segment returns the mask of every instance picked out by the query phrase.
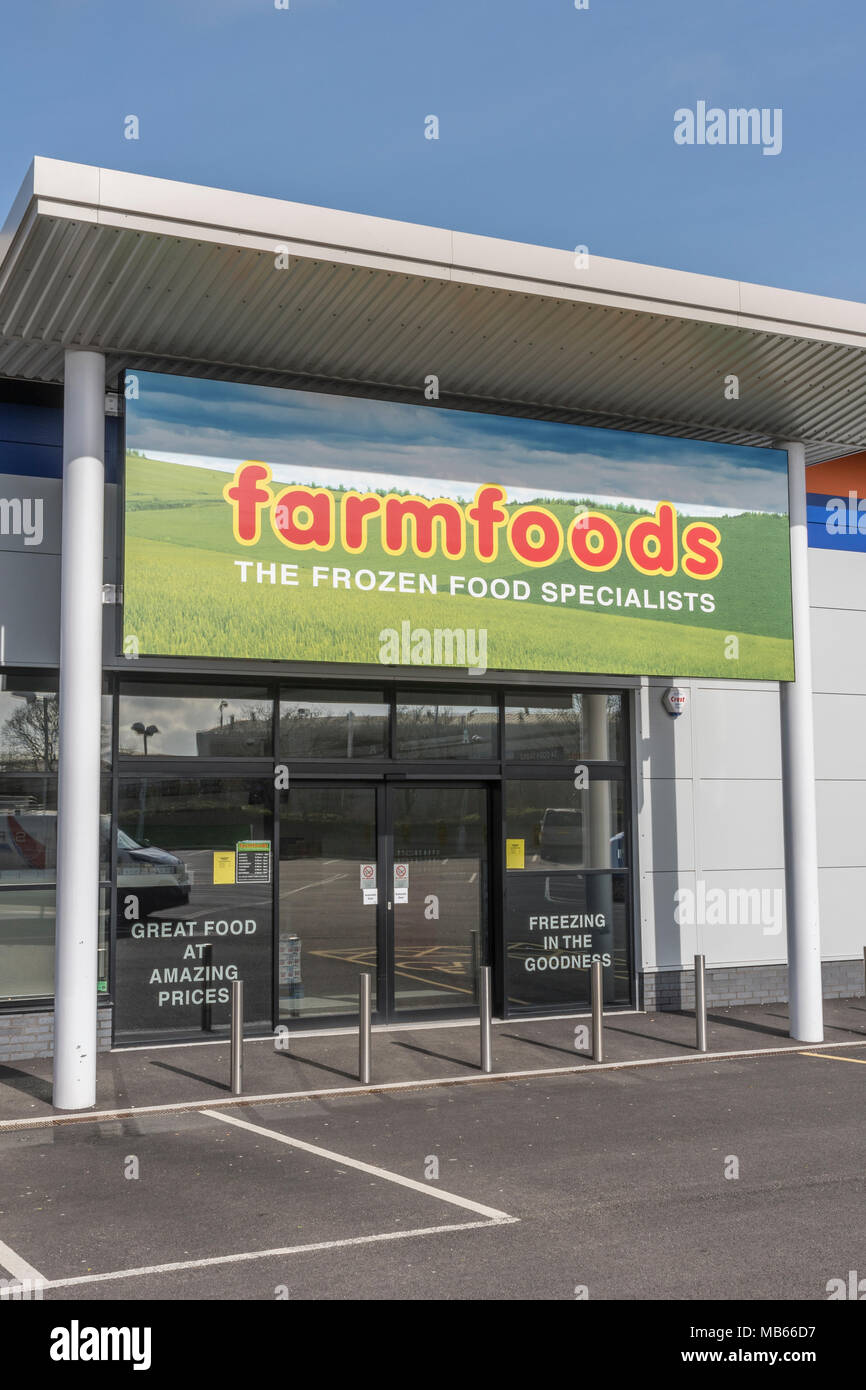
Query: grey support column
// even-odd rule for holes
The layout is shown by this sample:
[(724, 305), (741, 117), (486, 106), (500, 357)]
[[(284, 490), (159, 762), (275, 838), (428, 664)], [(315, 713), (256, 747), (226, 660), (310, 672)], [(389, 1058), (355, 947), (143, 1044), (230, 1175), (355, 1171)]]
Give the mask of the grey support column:
[(61, 582), (60, 695), (55, 980), (54, 1104), (57, 1109), (76, 1110), (94, 1105), (96, 1097), (96, 1078), (100, 809), (100, 745), (101, 707), (105, 360), (99, 352), (69, 350), (65, 358)]
[(823, 1005), (820, 944), (810, 610), (806, 500), (805, 449), (801, 443), (784, 443), (788, 456), (788, 485), (793, 607), (793, 628), (796, 681), (780, 684), (788, 947), (790, 1036), (811, 1043), (823, 1041)]

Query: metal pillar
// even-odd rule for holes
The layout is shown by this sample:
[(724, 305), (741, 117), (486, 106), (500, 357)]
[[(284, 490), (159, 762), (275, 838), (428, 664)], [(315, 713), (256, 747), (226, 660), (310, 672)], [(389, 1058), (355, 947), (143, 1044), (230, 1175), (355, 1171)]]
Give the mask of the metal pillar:
[(812, 1043), (823, 1041), (823, 1000), (820, 947), (811, 642), (806, 499), (805, 449), (801, 443), (778, 444), (787, 449), (795, 681), (780, 683), (789, 984), (789, 1030), (791, 1038)]
[(54, 1107), (67, 1111), (94, 1106), (96, 1094), (101, 722), (105, 359), (100, 352), (68, 350), (65, 355), (61, 581), (59, 762), (57, 834), (57, 891), (55, 968)]

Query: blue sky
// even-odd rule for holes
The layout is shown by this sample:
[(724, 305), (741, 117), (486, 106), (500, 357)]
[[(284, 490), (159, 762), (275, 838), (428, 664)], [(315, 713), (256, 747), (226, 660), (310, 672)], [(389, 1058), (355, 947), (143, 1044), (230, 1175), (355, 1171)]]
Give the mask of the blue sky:
[[(866, 301), (862, 230), (866, 217), (866, 104), (862, 100), (866, 4), (855, 0), (592, 0), (588, 10), (575, 11), (574, 0), (298, 0), (278, 11), (273, 0), (148, 0), (143, 5), (91, 0), (44, 0), (4, 7), (0, 67), (3, 119), (0, 177), (1, 221), (34, 153), (557, 247), (585, 245), (598, 254)], [(774, 158), (751, 146), (678, 146), (673, 141), (674, 111), (701, 101), (719, 107), (782, 108), (783, 150)], [(140, 140), (124, 140), (124, 118), (132, 113), (140, 120)], [(424, 118), (439, 117), (440, 139), (424, 140)]]
[(600, 499), (624, 498), (650, 508), (659, 500), (670, 500), (694, 514), (725, 510), (787, 510), (786, 456), (784, 452), (617, 431), (314, 392), (285, 390), (137, 372), (139, 398), (126, 401), (126, 445), (154, 457), (222, 468), (231, 475), (239, 461), (253, 459), (272, 464), (275, 481), (368, 488), (407, 487), (424, 496), (448, 495), (471, 500), (478, 482), (496, 482), (506, 487), (510, 499), (524, 502), (553, 492)]

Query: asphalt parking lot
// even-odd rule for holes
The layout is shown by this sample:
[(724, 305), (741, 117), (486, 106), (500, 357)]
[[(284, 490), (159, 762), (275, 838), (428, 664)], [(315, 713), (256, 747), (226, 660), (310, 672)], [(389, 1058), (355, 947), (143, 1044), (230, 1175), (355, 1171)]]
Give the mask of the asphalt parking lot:
[(844, 1048), (656, 1065), (383, 1093), (319, 1095), (310, 1100), (45, 1124), (0, 1132), (0, 1264), (8, 1278), (40, 1280), (43, 1300), (552, 1300), (671, 1299), (826, 1300), (828, 1281), (865, 1268), (863, 1137), (866, 1040)]

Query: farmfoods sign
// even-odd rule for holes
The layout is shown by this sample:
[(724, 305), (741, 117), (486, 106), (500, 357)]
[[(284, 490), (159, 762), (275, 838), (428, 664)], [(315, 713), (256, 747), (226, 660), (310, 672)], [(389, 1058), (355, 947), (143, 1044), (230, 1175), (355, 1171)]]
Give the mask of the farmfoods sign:
[(309, 392), (283, 391), (139, 373), (127, 385), (125, 644), (126, 653), (495, 669), (792, 679), (793, 674), (785, 455), (781, 453)]

